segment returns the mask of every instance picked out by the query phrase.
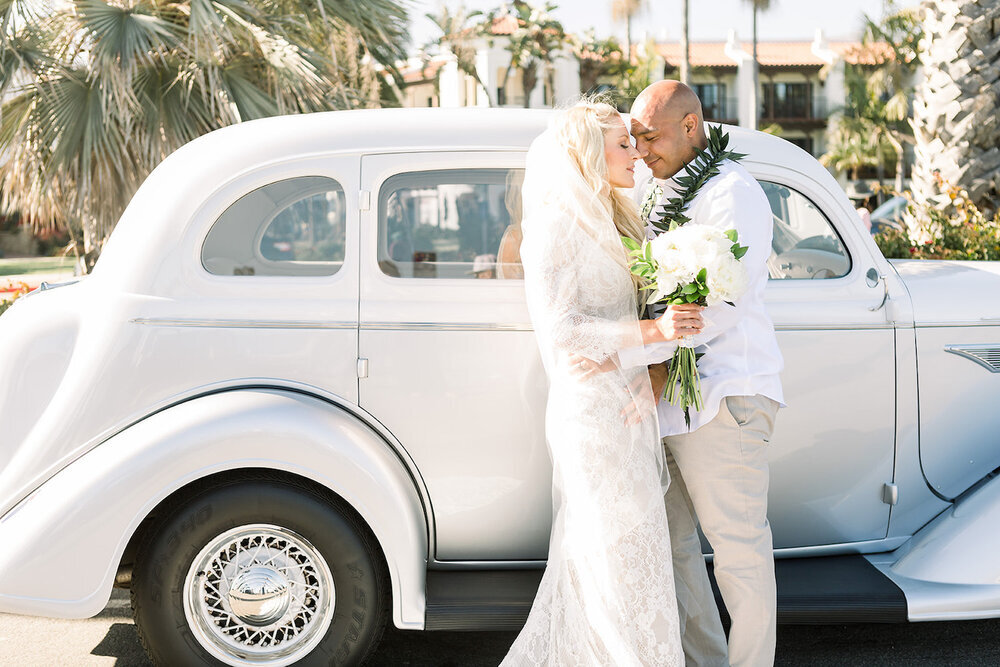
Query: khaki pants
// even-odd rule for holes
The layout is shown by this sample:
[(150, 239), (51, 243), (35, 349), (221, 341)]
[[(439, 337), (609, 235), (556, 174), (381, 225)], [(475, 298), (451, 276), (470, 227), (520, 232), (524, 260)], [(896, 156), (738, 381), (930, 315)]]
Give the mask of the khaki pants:
[[(768, 480), (767, 444), (772, 432), (778, 403), (760, 395), (726, 397), (716, 418), (694, 432), (663, 438), (671, 482), (665, 497), (680, 606), (682, 640), (687, 666), (730, 665), (737, 667), (764, 667), (773, 664), (776, 632), (776, 596), (771, 531), (766, 517)], [(727, 653), (726, 640), (713, 597), (696, 529), (699, 522), (714, 551), (714, 574), (732, 620)]]

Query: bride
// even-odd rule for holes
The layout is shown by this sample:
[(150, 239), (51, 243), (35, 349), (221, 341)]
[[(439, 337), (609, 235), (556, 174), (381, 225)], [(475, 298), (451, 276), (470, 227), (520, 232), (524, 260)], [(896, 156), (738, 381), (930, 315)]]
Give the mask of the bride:
[(553, 469), (553, 520), (547, 565), (528, 619), (501, 665), (658, 666), (684, 664), (663, 497), (667, 482), (654, 405), (646, 367), (622, 368), (615, 351), (698, 332), (703, 324), (698, 309), (672, 308), (659, 320), (638, 320), (637, 295), (639, 280), (630, 273), (621, 236), (642, 240), (645, 231), (633, 202), (616, 189), (634, 186), (633, 165), (639, 156), (617, 111), (607, 104), (585, 100), (560, 113), (529, 149), (523, 192), (523, 242), (521, 249), (528, 306), (550, 385), (546, 414), (546, 433)]

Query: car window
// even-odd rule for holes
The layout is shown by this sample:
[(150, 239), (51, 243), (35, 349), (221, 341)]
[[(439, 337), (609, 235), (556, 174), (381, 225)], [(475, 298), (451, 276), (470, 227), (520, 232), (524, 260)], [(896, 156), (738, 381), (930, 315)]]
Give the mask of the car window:
[(773, 226), (772, 252), (768, 262), (770, 279), (828, 279), (841, 277), (849, 273), (851, 265), (850, 257), (836, 230), (820, 209), (801, 193), (784, 185), (761, 180), (761, 185), (771, 206)]
[(435, 279), (518, 279), (523, 277), (519, 257), (521, 204), (520, 193), (524, 171), (520, 169), (458, 169), (407, 173), (393, 176), (384, 183), (379, 193), (378, 264), (386, 275), (402, 278)]
[(335, 274), (343, 265), (345, 250), (346, 208), (343, 188), (335, 180), (325, 177), (312, 176), (281, 180), (256, 189), (237, 200), (218, 218), (208, 233), (202, 249), (202, 262), (205, 269), (214, 275), (326, 276)]

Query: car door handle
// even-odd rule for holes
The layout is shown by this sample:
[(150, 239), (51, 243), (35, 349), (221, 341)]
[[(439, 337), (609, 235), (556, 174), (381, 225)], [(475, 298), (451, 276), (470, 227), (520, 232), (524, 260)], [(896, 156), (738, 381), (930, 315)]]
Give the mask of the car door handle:
[(876, 312), (884, 307), (888, 297), (888, 290), (886, 278), (884, 274), (877, 274), (877, 278), (875, 278), (876, 273), (874, 269), (869, 269), (866, 278), (868, 285), (873, 288), (881, 282), (883, 289), (883, 296), (881, 301), (877, 306), (869, 307), (868, 310), (872, 312)]

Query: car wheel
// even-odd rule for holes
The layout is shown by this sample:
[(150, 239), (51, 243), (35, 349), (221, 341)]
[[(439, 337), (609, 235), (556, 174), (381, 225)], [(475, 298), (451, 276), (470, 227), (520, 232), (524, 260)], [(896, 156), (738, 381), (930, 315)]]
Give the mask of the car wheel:
[(138, 553), (131, 583), (133, 612), (140, 639), (156, 665), (353, 665), (362, 663), (374, 648), (384, 628), (387, 609), (388, 587), (375, 542), (358, 518), (336, 498), (324, 496), (307, 487), (276, 481), (251, 481), (208, 489), (174, 509), (150, 534)]

